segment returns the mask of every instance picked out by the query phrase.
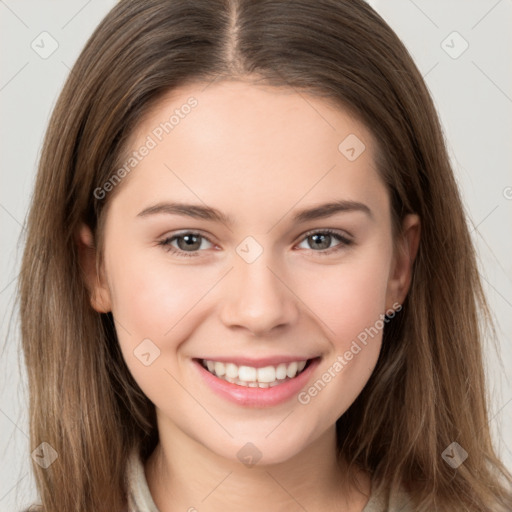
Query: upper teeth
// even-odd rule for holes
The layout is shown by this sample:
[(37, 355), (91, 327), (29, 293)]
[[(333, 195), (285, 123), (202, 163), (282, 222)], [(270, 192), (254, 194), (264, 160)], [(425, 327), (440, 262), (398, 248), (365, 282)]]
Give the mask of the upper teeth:
[(258, 368), (247, 366), (238, 366), (232, 363), (225, 363), (217, 361), (207, 360), (203, 360), (203, 364), (210, 372), (223, 379), (236, 384), (252, 387), (267, 387), (275, 385), (288, 378), (292, 378), (302, 371), (306, 365), (307, 360), (292, 362), (287, 364), (283, 363), (276, 366), (267, 366)]

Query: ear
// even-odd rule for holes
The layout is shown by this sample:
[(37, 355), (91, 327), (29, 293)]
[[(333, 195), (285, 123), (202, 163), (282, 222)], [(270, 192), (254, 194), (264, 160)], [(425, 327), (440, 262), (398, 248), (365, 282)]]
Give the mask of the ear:
[(111, 298), (109, 289), (101, 271), (99, 275), (96, 265), (96, 250), (94, 242), (94, 238), (90, 229), (87, 225), (82, 223), (75, 237), (79, 255), (79, 262), (85, 282), (90, 294), (91, 307), (98, 312), (106, 313), (111, 311)]
[(386, 309), (396, 309), (396, 303), (403, 304), (408, 293), (412, 278), (412, 268), (419, 246), (421, 226), (418, 214), (407, 214), (403, 220), (402, 225), (402, 230), (399, 236), (388, 283), (386, 299)]

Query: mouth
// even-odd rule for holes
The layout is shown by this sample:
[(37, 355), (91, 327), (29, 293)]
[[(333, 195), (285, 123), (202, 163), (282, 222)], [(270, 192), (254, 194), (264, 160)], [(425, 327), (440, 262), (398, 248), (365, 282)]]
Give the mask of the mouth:
[(204, 384), (220, 397), (241, 406), (264, 407), (274, 406), (288, 401), (298, 394), (310, 380), (323, 357), (319, 356), (311, 358), (303, 358), (283, 357), (258, 360), (243, 358), (225, 360), (193, 358), (193, 362), (198, 371)]
[(240, 386), (266, 388), (282, 384), (295, 378), (303, 372), (311, 363), (312, 359), (297, 360), (286, 363), (282, 363), (275, 365), (268, 365), (261, 367), (245, 365), (238, 365), (232, 362), (227, 362), (203, 359), (198, 360), (202, 366), (213, 375), (220, 379)]

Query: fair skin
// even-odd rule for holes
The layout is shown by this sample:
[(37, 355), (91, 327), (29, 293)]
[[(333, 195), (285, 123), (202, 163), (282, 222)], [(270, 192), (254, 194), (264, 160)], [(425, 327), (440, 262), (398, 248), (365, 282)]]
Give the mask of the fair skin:
[[(195, 359), (284, 357), (317, 358), (318, 364), (301, 390), (309, 389), (351, 345), (358, 335), (405, 299), (411, 280), (411, 267), (419, 242), (419, 220), (415, 214), (405, 217), (396, 251), (393, 246), (389, 196), (373, 164), (375, 145), (371, 132), (344, 111), (310, 95), (236, 81), (225, 81), (209, 85), (188, 85), (167, 95), (136, 129), (129, 144), (132, 151), (142, 146), (154, 129), (193, 95), (199, 102), (124, 179), (109, 204), (104, 233), (104, 258), (99, 276), (95, 272), (92, 236), (86, 225), (80, 231), (84, 267), (91, 292), (91, 304), (98, 312), (112, 311), (123, 356), (135, 380), (156, 407), (160, 443), (144, 467), (154, 501), (161, 512), (239, 510), (268, 512), (315, 510), (362, 512), (371, 491), (369, 475), (353, 471), (358, 486), (348, 482), (346, 464), (337, 460), (335, 423), (360, 393), (375, 367), (381, 346), (382, 330), (306, 405), (293, 396), (275, 405), (242, 405), (219, 395), (200, 378)], [(231, 217), (232, 223), (161, 212), (139, 216), (140, 212), (159, 203), (179, 202), (215, 208)], [(332, 201), (349, 201), (363, 205), (325, 217), (296, 222), (293, 218), (297, 212)], [(200, 233), (193, 257), (177, 256), (158, 243), (178, 233)], [(337, 147), (350, 134), (355, 134), (367, 148), (352, 162)], [(147, 338), (161, 351), (148, 367), (132, 352)], [(249, 236), (256, 240), (262, 254), (249, 264), (236, 249)], [(249, 468), (236, 455), (248, 442), (257, 447), (262, 457)], [(328, 228), (353, 242), (347, 246), (333, 235), (314, 239)], [(175, 238), (169, 246), (186, 254), (187, 244)]]

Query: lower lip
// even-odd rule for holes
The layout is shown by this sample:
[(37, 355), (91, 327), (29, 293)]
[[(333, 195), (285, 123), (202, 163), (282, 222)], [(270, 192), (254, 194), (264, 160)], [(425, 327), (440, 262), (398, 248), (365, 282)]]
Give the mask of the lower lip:
[(205, 383), (216, 393), (222, 397), (231, 401), (238, 405), (253, 407), (268, 407), (277, 405), (287, 401), (298, 394), (308, 381), (311, 375), (319, 363), (320, 358), (318, 357), (310, 361), (309, 365), (299, 375), (294, 378), (277, 385), (266, 388), (259, 388), (243, 386), (231, 383), (215, 376), (202, 366), (202, 363), (198, 360), (193, 361)]

